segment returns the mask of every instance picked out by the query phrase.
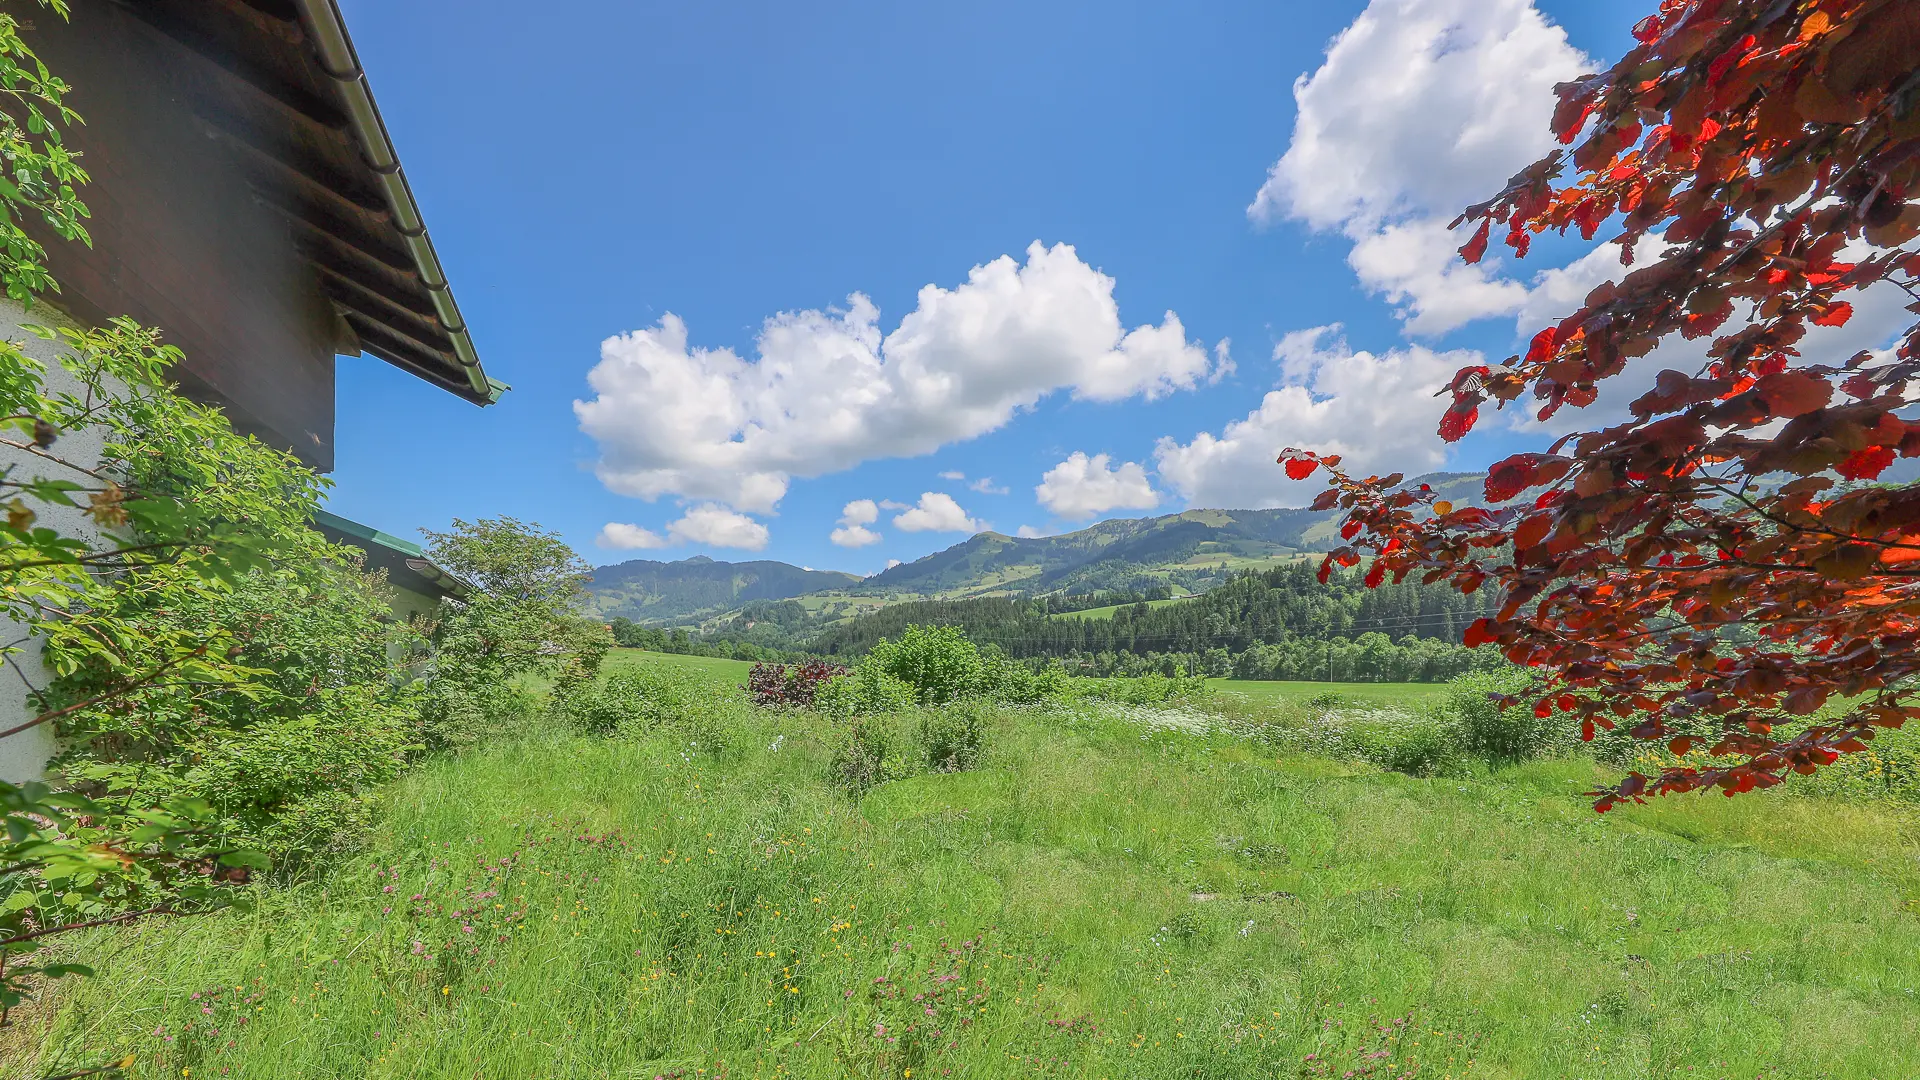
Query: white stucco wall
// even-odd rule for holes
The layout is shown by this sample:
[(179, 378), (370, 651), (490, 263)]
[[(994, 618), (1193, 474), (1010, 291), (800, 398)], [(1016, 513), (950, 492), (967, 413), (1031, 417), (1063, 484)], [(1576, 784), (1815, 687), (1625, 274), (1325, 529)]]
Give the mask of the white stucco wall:
[[(45, 304), (36, 304), (30, 312), (12, 299), (0, 295), (0, 338), (21, 344), (27, 354), (41, 360), (47, 368), (46, 384), (53, 390), (80, 388), (57, 362), (58, 346), (22, 330), (22, 324), (71, 327), (71, 321)], [(40, 659), (38, 643), (30, 641), (13, 657), (14, 666), (0, 670), (0, 731), (9, 729), (32, 718), (25, 679), (38, 687), (47, 681)], [(0, 779), (16, 783), (41, 777), (44, 765), (56, 749), (51, 725), (43, 725), (0, 740)], [(90, 478), (9, 446), (0, 446), (0, 467), (13, 467), (17, 477), (63, 478), (91, 484)], [(99, 462), (104, 438), (98, 430), (63, 432), (52, 452), (89, 468)], [(93, 538), (99, 535), (92, 522), (77, 508), (45, 506), (28, 501), (39, 516), (38, 523), (65, 534)], [(0, 617), (0, 632), (8, 642), (22, 636), (19, 625)]]

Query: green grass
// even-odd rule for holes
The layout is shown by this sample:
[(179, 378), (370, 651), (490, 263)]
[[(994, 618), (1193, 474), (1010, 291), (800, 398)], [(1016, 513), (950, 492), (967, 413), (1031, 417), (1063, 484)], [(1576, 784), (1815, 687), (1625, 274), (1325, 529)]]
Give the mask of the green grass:
[[(1085, 609), (1080, 611), (1061, 613), (1052, 617), (1057, 618), (1090, 619), (1101, 621), (1111, 621), (1116, 613), (1123, 608), (1132, 608), (1134, 604), (1124, 604)], [(1146, 601), (1147, 607), (1156, 608), (1185, 602), (1192, 598), (1181, 598)]]
[(1315, 697), (1332, 694), (1347, 703), (1416, 706), (1436, 699), (1445, 693), (1445, 685), (1437, 683), (1356, 683), (1297, 681), (1210, 680), (1207, 688), (1218, 695), (1256, 706), (1275, 703), (1302, 703)]
[(618, 648), (610, 651), (603, 662), (602, 669), (603, 675), (611, 676), (638, 665), (659, 665), (683, 672), (717, 687), (735, 687), (744, 685), (753, 666), (753, 662), (730, 659), (659, 653), (640, 649)]
[[(631, 740), (548, 738), (429, 765), (394, 788), (381, 833), (324, 879), (263, 893), (257, 911), (98, 932), (71, 955), (111, 974), (66, 984), (56, 1016), (27, 1015), (23, 1028), (50, 1031), (37, 1076), (137, 1053), (132, 1077), (330, 1078), (924, 1077), (1338, 1077), (1371, 1064), (1373, 1077), (1904, 1078), (1920, 1075), (1920, 820), (1899, 807), (1780, 795), (1685, 798), (1597, 817), (1577, 794), (1600, 778), (1587, 761), (1546, 762), (1479, 779), (1417, 779), (1311, 758), (1280, 758), (1228, 737), (1156, 732), (1084, 715), (997, 714), (980, 770), (899, 780), (854, 800), (826, 782), (832, 732), (805, 715), (758, 714), (718, 694), (713, 718), (734, 733), (720, 754), (691, 753), (671, 729)], [(720, 673), (719, 663), (620, 654), (620, 663), (666, 662)]]

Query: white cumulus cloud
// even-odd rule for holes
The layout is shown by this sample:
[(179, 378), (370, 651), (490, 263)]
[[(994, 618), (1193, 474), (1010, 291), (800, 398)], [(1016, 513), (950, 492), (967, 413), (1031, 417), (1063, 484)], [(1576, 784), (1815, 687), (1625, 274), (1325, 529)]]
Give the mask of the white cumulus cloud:
[(841, 547), (856, 548), (878, 543), (883, 539), (879, 533), (865, 527), (877, 521), (880, 513), (880, 507), (870, 498), (847, 503), (839, 520), (839, 526), (830, 535), (831, 542)]
[(1288, 446), (1344, 455), (1344, 466), (1360, 473), (1400, 470), (1413, 474), (1443, 466), (1446, 448), (1435, 432), (1443, 405), (1432, 396), (1462, 366), (1483, 362), (1478, 352), (1458, 350), (1441, 353), (1415, 344), (1378, 354), (1351, 349), (1336, 324), (1287, 334), (1274, 351), (1284, 379), (1246, 418), (1228, 423), (1218, 435), (1203, 431), (1184, 444), (1170, 438), (1161, 439), (1154, 454), (1159, 477), (1192, 505), (1220, 508), (1264, 508), (1301, 504), (1320, 489), (1322, 477), (1294, 483), (1274, 460)]
[(714, 504), (704, 504), (687, 510), (681, 518), (667, 524), (665, 536), (637, 525), (622, 523), (606, 523), (595, 540), (598, 546), (614, 550), (657, 549), (688, 544), (759, 551), (766, 547), (770, 538), (769, 529), (751, 518)]
[(908, 532), (981, 532), (987, 526), (973, 518), (949, 495), (944, 493), (926, 492), (921, 495), (917, 504), (894, 517), (892, 522), (896, 528)]
[(1463, 207), (1494, 195), (1509, 176), (1555, 147), (1548, 123), (1556, 100), (1551, 88), (1597, 66), (1527, 0), (1375, 0), (1333, 41), (1319, 70), (1295, 81), (1297, 117), (1289, 148), (1274, 166), (1248, 211), (1257, 222), (1297, 219), (1317, 230), (1342, 232), (1354, 243), (1348, 260), (1364, 285), (1399, 305), (1408, 330), (1440, 334), (1479, 317), (1516, 313), (1527, 300), (1526, 285), (1500, 276), (1496, 257), (1468, 267), (1455, 254), (1468, 237), (1445, 229)]
[(715, 504), (704, 504), (688, 509), (682, 518), (667, 525), (668, 535), (679, 541), (714, 547), (759, 551), (767, 547), (769, 532), (766, 526), (744, 515)]
[(596, 545), (602, 548), (616, 550), (657, 549), (670, 546), (672, 541), (648, 529), (633, 524), (610, 522), (603, 526), (596, 539)]
[(1112, 279), (1084, 263), (1071, 246), (1035, 244), (1028, 247), (1024, 264), (1006, 255), (972, 269), (965, 283), (950, 289), (928, 284), (896, 328), (883, 335), (876, 307), (863, 295), (850, 296), (846, 310), (785, 312), (767, 319), (756, 341), (757, 358), (691, 345), (685, 322), (669, 314), (654, 327), (609, 338), (588, 378), (594, 398), (575, 402), (576, 418), (600, 448), (595, 472), (611, 491), (648, 499), (671, 495), (724, 503), (738, 510), (772, 512), (792, 479), (840, 471), (871, 459), (918, 455), (993, 431), (1053, 392), (1096, 401), (1157, 397), (1204, 384), (1212, 370), (1206, 347), (1190, 340), (1176, 314), (1128, 331), (1120, 319)]
[(1067, 518), (1085, 518), (1117, 509), (1151, 509), (1159, 505), (1160, 495), (1153, 487), (1142, 464), (1129, 461), (1113, 468), (1108, 454), (1089, 455), (1076, 451), (1045, 474), (1035, 491), (1038, 502), (1052, 512)]

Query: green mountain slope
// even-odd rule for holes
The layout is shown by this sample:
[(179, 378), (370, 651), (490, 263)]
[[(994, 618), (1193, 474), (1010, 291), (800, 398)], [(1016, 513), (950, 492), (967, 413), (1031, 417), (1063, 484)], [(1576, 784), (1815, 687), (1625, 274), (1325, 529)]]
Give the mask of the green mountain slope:
[(657, 623), (692, 622), (759, 601), (776, 601), (832, 589), (842, 589), (861, 583), (859, 576), (842, 572), (810, 570), (775, 561), (729, 563), (700, 556), (675, 562), (639, 560), (597, 568), (588, 584), (591, 610), (605, 618), (625, 617), (636, 622)]
[[(809, 570), (773, 561), (729, 563), (698, 557), (673, 563), (640, 560), (598, 569), (589, 585), (597, 614), (665, 625), (717, 624), (716, 618), (762, 602), (801, 598), (811, 617), (825, 624), (896, 602), (1015, 594), (1078, 593), (1170, 586), (1176, 593), (1203, 593), (1244, 570), (1266, 568), (1334, 546), (1339, 511), (1198, 509), (1154, 518), (1109, 520), (1056, 537), (1026, 538), (983, 532), (951, 547), (864, 579), (851, 574)], [(1437, 473), (1415, 478), (1455, 500), (1478, 498), (1480, 474)]]
[[(1075, 532), (1044, 538), (1019, 538), (982, 532), (961, 544), (866, 579), (854, 592), (930, 598), (956, 598), (1014, 592), (1088, 592), (1166, 584), (1187, 592), (1203, 592), (1241, 570), (1266, 566), (1333, 546), (1340, 512), (1282, 509), (1248, 511), (1203, 509), (1154, 518), (1109, 520)], [(1446, 497), (1471, 499), (1479, 494), (1480, 474), (1435, 473), (1411, 481), (1430, 484)]]

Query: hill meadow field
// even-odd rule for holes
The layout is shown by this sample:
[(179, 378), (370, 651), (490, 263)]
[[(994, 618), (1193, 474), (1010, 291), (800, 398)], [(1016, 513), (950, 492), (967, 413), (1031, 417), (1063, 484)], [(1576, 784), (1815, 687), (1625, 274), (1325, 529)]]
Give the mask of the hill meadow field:
[[(883, 773), (850, 770), (847, 725), (820, 709), (757, 709), (740, 689), (745, 663), (621, 651), (608, 658), (607, 686), (645, 689), (646, 718), (591, 735), (557, 728), (430, 763), (387, 789), (360, 845), (327, 867), (258, 894), (252, 910), (90, 931), (63, 947), (64, 959), (110, 965), (111, 977), (66, 980), (0, 1035), (7, 1076), (41, 1076), (128, 1054), (133, 1077), (307, 1078), (948, 1077), (1902, 1078), (1920, 1074), (1920, 812), (1876, 779), (1738, 798), (1678, 797), (1600, 817), (1581, 795), (1613, 770), (1586, 753), (1551, 749), (1499, 766), (1447, 749), (1415, 762), (1445, 723), (1446, 688), (1222, 685), (1138, 705), (1088, 691), (1029, 706), (952, 706), (901, 713)], [(971, 747), (943, 759), (935, 741)]]

